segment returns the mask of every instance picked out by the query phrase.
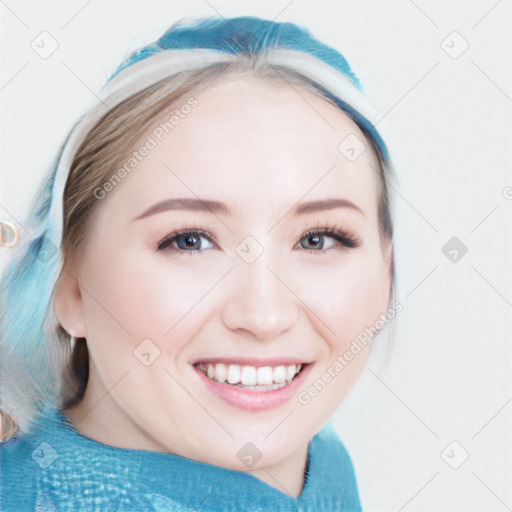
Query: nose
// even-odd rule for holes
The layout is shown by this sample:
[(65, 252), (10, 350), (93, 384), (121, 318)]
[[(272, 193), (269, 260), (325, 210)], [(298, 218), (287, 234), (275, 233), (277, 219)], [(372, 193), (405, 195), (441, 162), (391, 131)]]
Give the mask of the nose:
[(231, 274), (231, 287), (222, 309), (222, 321), (227, 328), (238, 333), (248, 333), (260, 341), (269, 341), (290, 330), (296, 325), (300, 314), (299, 300), (286, 284), (286, 277), (281, 272), (274, 270), (269, 261), (262, 256), (250, 264), (240, 260)]

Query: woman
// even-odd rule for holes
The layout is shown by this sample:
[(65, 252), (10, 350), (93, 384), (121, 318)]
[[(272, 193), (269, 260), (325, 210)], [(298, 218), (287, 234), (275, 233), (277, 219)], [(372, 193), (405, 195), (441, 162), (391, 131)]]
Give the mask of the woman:
[(360, 84), (343, 57), (294, 24), (243, 17), (228, 19), (210, 18), (174, 24), (158, 41), (132, 54), (109, 79), (98, 104), (75, 125), (42, 189), (33, 211), (33, 231), (7, 270), (4, 280), (6, 306), (3, 313), (3, 408), (13, 417), (21, 431), (2, 447), (2, 493), (5, 510), (361, 510), (351, 459), (328, 421), (357, 378), (368, 356), (372, 341), (356, 342), (389, 309), (393, 291), (393, 236), (387, 187), (391, 168), (385, 145), (370, 121), (371, 107), (360, 91)]

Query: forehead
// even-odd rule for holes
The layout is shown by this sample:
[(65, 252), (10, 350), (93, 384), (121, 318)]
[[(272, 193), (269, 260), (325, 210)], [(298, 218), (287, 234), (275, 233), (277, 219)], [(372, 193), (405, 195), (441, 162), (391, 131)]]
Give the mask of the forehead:
[[(376, 216), (378, 188), (377, 163), (366, 139), (354, 121), (338, 108), (312, 92), (295, 84), (270, 82), (257, 78), (234, 74), (219, 77), (211, 86), (196, 88), (186, 95), (169, 111), (161, 115), (135, 146), (135, 150), (151, 137), (157, 143), (135, 168), (116, 195), (118, 201), (123, 202), (129, 197), (142, 206), (171, 197), (196, 197), (220, 200), (242, 212), (244, 206), (265, 205), (277, 215), (301, 199), (309, 200), (343, 197), (357, 203), (369, 218)], [(187, 109), (159, 140), (155, 135), (155, 128), (164, 126), (177, 109), (193, 97), (196, 103), (192, 109)], [(358, 153), (363, 143), (366, 147), (357, 159), (348, 159), (343, 149), (348, 141), (356, 140)]]

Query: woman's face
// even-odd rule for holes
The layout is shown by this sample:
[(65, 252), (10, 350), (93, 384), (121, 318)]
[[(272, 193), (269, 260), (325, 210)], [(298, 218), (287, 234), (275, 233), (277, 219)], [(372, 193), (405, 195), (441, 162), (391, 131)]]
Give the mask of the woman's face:
[[(379, 235), (377, 162), (367, 143), (361, 154), (364, 137), (356, 124), (334, 106), (297, 86), (274, 85), (240, 76), (223, 76), (205, 90), (192, 93), (198, 103), (159, 139), (151, 130), (134, 147), (140, 161), (97, 205), (85, 249), (73, 271), (81, 286), (59, 307), (61, 323), (77, 336), (86, 337), (91, 359), (90, 378), (80, 420), (85, 431), (93, 432), (98, 439), (117, 446), (167, 451), (201, 461), (239, 470), (269, 466), (297, 454), (335, 411), (364, 366), (370, 345), (362, 346), (349, 362), (344, 355), (360, 332), (372, 325), (387, 308), (390, 285), (390, 254)], [(168, 114), (156, 121), (152, 130), (170, 119)], [(149, 150), (138, 151), (145, 143)]]

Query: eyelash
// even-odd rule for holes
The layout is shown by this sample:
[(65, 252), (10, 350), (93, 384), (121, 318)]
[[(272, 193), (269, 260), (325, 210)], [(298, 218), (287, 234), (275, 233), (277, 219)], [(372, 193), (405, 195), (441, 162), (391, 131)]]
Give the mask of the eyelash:
[[(325, 226), (311, 229), (304, 233), (300, 239), (300, 240), (315, 235), (327, 236), (332, 238), (337, 241), (343, 246), (348, 249), (359, 247), (361, 244), (360, 239), (334, 227), (335, 226), (326, 225)], [(310, 250), (314, 254), (324, 254), (331, 249), (320, 249), (318, 250)]]
[[(199, 235), (207, 238), (215, 244), (217, 244), (215, 237), (210, 233), (204, 230), (200, 229), (189, 228), (176, 231), (170, 234), (158, 243), (156, 251), (166, 250), (168, 246), (179, 238), (180, 236), (188, 234), (189, 235)], [(202, 250), (184, 250), (177, 248), (172, 249), (179, 254), (186, 253), (190, 255), (195, 255), (192, 253), (203, 252)]]
[[(325, 225), (325, 226), (310, 229), (302, 235), (299, 241), (314, 235), (327, 236), (332, 238), (337, 241), (343, 246), (349, 249), (358, 247), (362, 244), (357, 237), (352, 236), (345, 232), (340, 230), (333, 226)], [(167, 236), (157, 244), (156, 251), (160, 251), (165, 250), (182, 235), (199, 235), (208, 239), (217, 246), (217, 241), (213, 235), (205, 230), (190, 228), (176, 231)], [(201, 250), (184, 250), (177, 248), (172, 249), (179, 254), (186, 253), (192, 256), (196, 253), (204, 252)], [(304, 249), (316, 255), (323, 254), (332, 249), (324, 249), (310, 250)]]

